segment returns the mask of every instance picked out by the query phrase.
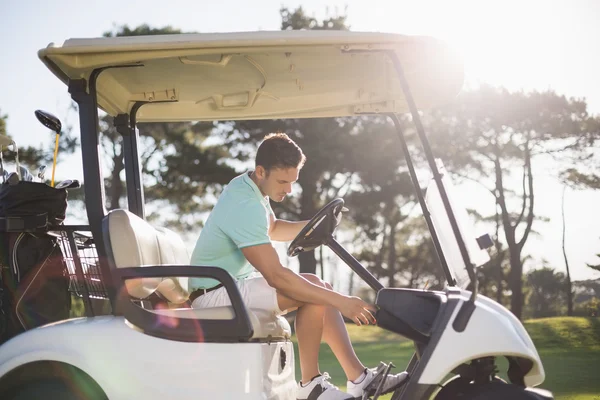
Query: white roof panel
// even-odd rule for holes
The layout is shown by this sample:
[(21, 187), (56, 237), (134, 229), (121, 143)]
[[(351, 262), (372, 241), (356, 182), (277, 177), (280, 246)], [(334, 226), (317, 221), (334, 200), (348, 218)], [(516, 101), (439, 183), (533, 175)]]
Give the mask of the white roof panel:
[(89, 79), (95, 69), (109, 67), (98, 76), (97, 87), (99, 106), (111, 115), (129, 112), (136, 102), (149, 102), (136, 113), (139, 122), (159, 121), (216, 120), (348, 116), (368, 112), (406, 112), (407, 107), (390, 54), (398, 55), (418, 108), (423, 109), (452, 101), (463, 84), (463, 64), (444, 43), (433, 38), (379, 33), (365, 33), (341, 31), (264, 31), (258, 32), (191, 34), (81, 39), (69, 39), (60, 46), (51, 45), (39, 51), (39, 57), (53, 73), (66, 83), (71, 79)]

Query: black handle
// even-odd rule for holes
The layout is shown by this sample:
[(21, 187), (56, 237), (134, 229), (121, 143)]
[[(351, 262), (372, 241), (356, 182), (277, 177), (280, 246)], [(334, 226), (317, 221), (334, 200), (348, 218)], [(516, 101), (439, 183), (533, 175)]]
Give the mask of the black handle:
[(249, 340), (254, 334), (247, 308), (242, 299), (238, 288), (232, 276), (222, 268), (203, 266), (177, 265), (162, 265), (160, 266), (150, 266), (117, 268), (112, 271), (123, 284), (127, 279), (144, 278), (173, 277), (197, 277), (212, 278), (221, 282), (229, 295), (234, 310), (235, 316), (232, 320), (179, 318), (157, 314), (133, 304), (125, 288), (120, 288), (117, 303), (128, 321), (150, 335), (167, 339), (190, 342), (236, 342)]

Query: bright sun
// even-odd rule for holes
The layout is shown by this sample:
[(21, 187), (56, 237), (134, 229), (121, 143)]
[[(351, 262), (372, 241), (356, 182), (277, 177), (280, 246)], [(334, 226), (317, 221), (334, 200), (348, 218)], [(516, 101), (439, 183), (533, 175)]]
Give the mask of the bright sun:
[[(565, 32), (565, 26), (570, 23), (572, 35), (573, 19), (581, 20), (582, 10), (566, 2), (558, 5), (538, 0), (519, 1), (509, 0), (495, 2), (487, 1), (457, 0), (451, 2), (445, 1), (427, 1), (409, 4), (402, 2), (394, 6), (398, 13), (380, 14), (384, 25), (399, 33), (420, 34), (430, 35), (446, 40), (464, 57), (467, 83), (474, 84), (486, 82), (511, 89), (558, 86), (578, 78), (573, 76), (565, 77), (561, 72), (566, 70), (566, 63), (575, 61), (577, 51), (590, 51), (583, 49), (577, 49), (577, 44), (569, 39), (570, 31)], [(399, 14), (416, 16), (401, 27), (393, 20)], [(551, 63), (553, 72), (545, 67)]]

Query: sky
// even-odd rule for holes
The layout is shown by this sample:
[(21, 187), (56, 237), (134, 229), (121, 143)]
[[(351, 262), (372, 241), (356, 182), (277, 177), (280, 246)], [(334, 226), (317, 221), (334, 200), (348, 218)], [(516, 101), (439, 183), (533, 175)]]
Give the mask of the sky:
[[(530, 1), (526, 0), (476, 1), (330, 0), (281, 1), (275, 0), (232, 1), (178, 0), (107, 0), (96, 2), (83, 2), (79, 0), (57, 0), (50, 2), (27, 0), (0, 0), (1, 13), (0, 40), (5, 55), (0, 63), (0, 113), (8, 114), (7, 129), (20, 146), (32, 145), (53, 150), (51, 133), (37, 122), (32, 111), (42, 108), (62, 118), (63, 124), (77, 126), (76, 115), (67, 113), (71, 100), (64, 84), (52, 75), (37, 57), (37, 51), (52, 42), (60, 46), (65, 39), (95, 37), (126, 24), (131, 28), (146, 23), (154, 27), (171, 26), (185, 31), (218, 32), (278, 30), (280, 26), (279, 10), (282, 5), (293, 9), (301, 4), (309, 14), (320, 17), (346, 9), (351, 30), (427, 35), (435, 36), (450, 43), (464, 57), (467, 86), (488, 83), (514, 90), (553, 90), (568, 97), (585, 98), (591, 113), (600, 115), (600, 1), (590, 0)], [(567, 190), (565, 197), (567, 224), (567, 252), (574, 280), (600, 277), (584, 264), (600, 262), (595, 254), (600, 253), (600, 192)], [(549, 259), (559, 270), (563, 270), (561, 243), (562, 222), (560, 218), (562, 187), (555, 182), (547, 168), (539, 166), (536, 181), (537, 199), (536, 214), (548, 217), (551, 221), (536, 226), (541, 236), (532, 238), (524, 250), (537, 257)], [(78, 158), (69, 161), (68, 171), (57, 169), (57, 179), (71, 178), (82, 167)], [(476, 195), (462, 199), (470, 208)], [(540, 262), (532, 262), (529, 267), (540, 267)]]

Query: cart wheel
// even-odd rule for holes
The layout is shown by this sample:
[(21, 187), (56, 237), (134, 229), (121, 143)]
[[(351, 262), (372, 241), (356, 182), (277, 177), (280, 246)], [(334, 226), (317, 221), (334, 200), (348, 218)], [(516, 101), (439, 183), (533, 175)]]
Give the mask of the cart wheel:
[(515, 400), (553, 400), (552, 393), (539, 389), (532, 390), (508, 383), (498, 378), (489, 383), (477, 384), (477, 385), (468, 383), (463, 379), (455, 379), (449, 381), (436, 396), (434, 400), (504, 400), (508, 399)]
[[(463, 399), (466, 393), (470, 391), (473, 386), (473, 384), (467, 379), (457, 375), (446, 382), (441, 389), (435, 396), (435, 400), (448, 400)], [(494, 377), (493, 383), (506, 384), (506, 381), (498, 377)]]

